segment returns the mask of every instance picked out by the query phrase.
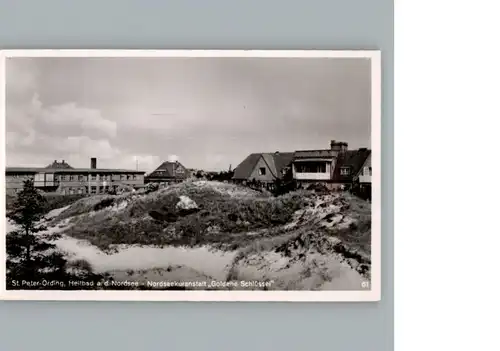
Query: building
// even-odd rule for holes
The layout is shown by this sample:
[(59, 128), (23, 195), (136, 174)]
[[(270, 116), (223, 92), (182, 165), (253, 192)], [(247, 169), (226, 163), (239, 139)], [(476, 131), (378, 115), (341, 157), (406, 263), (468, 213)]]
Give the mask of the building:
[(178, 161), (165, 161), (156, 169), (145, 177), (145, 183), (164, 183), (166, 184), (174, 182), (181, 182), (191, 177), (191, 172)]
[(364, 148), (356, 150), (348, 150), (348, 144), (345, 142), (332, 140), (329, 149), (309, 150), (300, 150), (293, 152), (257, 153), (251, 154), (237, 166), (232, 180), (249, 182), (256, 181), (263, 183), (272, 183), (277, 178), (281, 179), (289, 172), (294, 180), (299, 184), (306, 186), (316, 183), (326, 184), (330, 188), (335, 188), (342, 185), (351, 184), (359, 179), (364, 181), (368, 179), (364, 174), (359, 178), (360, 173), (366, 168), (371, 173), (371, 150)]
[(321, 150), (296, 151), (292, 162), (293, 178), (303, 184), (320, 182), (327, 184), (328, 187), (333, 188), (343, 185), (351, 184), (356, 180), (366, 161), (371, 156), (371, 150), (366, 148), (362, 148), (355, 150), (348, 150), (348, 143), (332, 140), (329, 149)]
[(277, 179), (282, 179), (290, 169), (290, 167), (294, 153), (290, 152), (276, 152), (274, 153), (253, 153), (246, 157), (234, 170), (233, 180), (237, 182), (259, 182), (265, 184), (273, 183)]
[(14, 194), (23, 188), (23, 182), (27, 179), (33, 179), (35, 187), (42, 191), (59, 193), (64, 194), (95, 194), (104, 193), (111, 190), (116, 190), (121, 186), (129, 186), (137, 189), (144, 186), (144, 172), (136, 170), (110, 169), (105, 169), (97, 168), (97, 159), (91, 157), (90, 168), (73, 168), (63, 160), (62, 162), (55, 161), (46, 167), (6, 167), (6, 190), (7, 194)]
[(358, 174), (357, 177), (358, 180), (361, 185), (371, 185), (372, 170), (371, 159), (371, 152), (370, 154), (365, 161)]
[(372, 175), (371, 156), (371, 152), (359, 170), (357, 175), (355, 176), (353, 181), (354, 183), (353, 191), (360, 197), (371, 201), (372, 195), (372, 191), (371, 185), (372, 181), (371, 179)]

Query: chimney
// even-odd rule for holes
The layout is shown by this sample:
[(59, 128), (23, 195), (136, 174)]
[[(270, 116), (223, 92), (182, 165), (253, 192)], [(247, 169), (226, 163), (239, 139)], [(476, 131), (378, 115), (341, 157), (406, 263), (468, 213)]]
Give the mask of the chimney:
[(97, 160), (94, 156), (92, 159), (91, 157), (91, 164), (90, 168), (92, 169), (96, 169), (97, 167)]
[(330, 146), (331, 148), (331, 150), (336, 151), (340, 153), (345, 153), (347, 150), (348, 144), (345, 142), (337, 141), (335, 140), (331, 140)]

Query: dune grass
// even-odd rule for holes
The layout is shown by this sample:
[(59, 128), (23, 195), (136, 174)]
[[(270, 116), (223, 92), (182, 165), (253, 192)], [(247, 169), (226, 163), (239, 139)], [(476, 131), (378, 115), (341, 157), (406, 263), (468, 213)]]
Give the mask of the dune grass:
[(353, 195), (346, 193), (344, 197), (348, 203), (348, 208), (346, 208), (346, 214), (353, 218), (356, 222), (351, 223), (347, 228), (337, 229), (332, 233), (352, 250), (359, 251), (369, 257), (371, 253), (371, 233), (372, 227), (371, 204)]
[[(71, 217), (72, 226), (66, 230), (66, 234), (79, 239), (84, 239), (104, 250), (108, 250), (114, 245), (124, 244), (149, 245), (197, 246), (207, 244), (216, 244), (222, 248), (233, 249), (253, 240), (244, 233), (249, 231), (280, 226), (290, 221), (295, 211), (301, 208), (305, 200), (302, 194), (291, 193), (278, 197), (235, 197), (210, 188), (185, 185), (160, 190), (149, 194), (102, 195), (80, 200), (59, 215), (56, 221)], [(176, 207), (180, 195), (187, 196), (197, 203), (199, 209), (194, 213), (181, 213)], [(120, 211), (115, 209), (121, 204), (125, 204)]]

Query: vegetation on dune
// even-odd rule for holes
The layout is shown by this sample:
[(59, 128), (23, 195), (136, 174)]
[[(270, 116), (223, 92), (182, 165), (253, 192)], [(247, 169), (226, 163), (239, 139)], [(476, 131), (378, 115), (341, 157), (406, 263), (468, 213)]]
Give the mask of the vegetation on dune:
[[(334, 195), (327, 195), (318, 197), (306, 196), (307, 200), (304, 207), (298, 211), (292, 223), (266, 231), (264, 236), (251, 237), (246, 246), (243, 245), (235, 259), (231, 271), (231, 279), (239, 280), (237, 266), (246, 266), (259, 259), (265, 260), (263, 254), (270, 252), (276, 253), (287, 259), (287, 267), (296, 262), (300, 262), (304, 267), (308, 265), (307, 261), (315, 254), (325, 257), (334, 254), (362, 276), (369, 279), (371, 262), (370, 254), (371, 250), (371, 205), (360, 199), (345, 192)], [(337, 225), (330, 226), (332, 219), (338, 220)]]
[[(330, 260), (344, 262), (366, 279), (370, 277), (371, 205), (347, 192), (326, 192), (320, 189), (293, 191), (280, 195), (255, 191), (238, 185), (216, 182), (201, 181), (175, 184), (163, 189), (151, 186), (140, 191), (117, 194), (101, 194), (77, 200), (47, 221), (43, 219), (47, 206), (47, 197), (39, 194), (32, 184), (27, 183), (12, 203), (9, 218), (17, 224), (17, 229), (7, 235), (8, 260), (7, 265), (8, 288), (15, 289), (14, 281), (27, 280), (49, 280), (66, 281), (73, 279), (95, 282), (105, 280), (112, 281), (110, 271), (104, 275), (94, 275), (91, 263), (81, 259), (70, 261), (58, 251), (52, 241), (65, 234), (77, 239), (83, 239), (109, 253), (122, 249), (117, 245), (128, 245), (208, 247), (215, 250), (230, 251), (230, 269), (227, 279), (242, 280), (248, 274), (285, 276), (296, 269), (311, 270), (312, 274), (319, 277), (316, 284), (326, 281), (336, 274)], [(53, 228), (57, 226), (59, 234), (45, 233), (44, 223)], [(113, 286), (101, 288), (132, 289), (128, 286)], [(253, 273), (245, 267), (255, 267), (257, 273)], [(96, 288), (95, 284), (87, 287), (77, 289)], [(87, 257), (98, 267), (98, 263)], [(45, 286), (38, 289), (51, 289)]]
[(369, 256), (371, 252), (371, 237), (372, 221), (371, 204), (360, 198), (347, 192), (343, 192), (341, 199), (343, 202), (342, 212), (353, 220), (348, 226), (340, 228), (335, 228), (331, 233), (348, 247), (354, 250), (362, 252), (367, 256)]
[[(309, 252), (316, 252), (322, 255), (339, 254), (349, 264), (355, 263), (353, 268), (363, 275), (369, 272), (371, 239), (371, 204), (345, 192), (330, 195), (311, 191), (296, 191), (277, 196), (254, 193), (250, 196), (234, 196), (216, 189), (212, 183), (205, 186), (196, 186), (188, 184), (181, 184), (145, 194), (129, 194), (118, 196), (98, 196), (80, 201), (60, 214), (61, 219), (70, 217), (74, 225), (67, 229), (67, 234), (78, 239), (84, 239), (106, 251), (113, 251), (116, 245), (198, 246), (207, 245), (213, 248), (232, 251), (239, 250), (237, 261), (259, 252), (274, 252), (293, 260), (305, 260)], [(188, 211), (179, 210), (176, 206), (181, 195), (187, 196), (198, 204), (198, 209)], [(340, 221), (340, 225), (327, 226), (332, 220)], [(226, 189), (237, 190), (237, 186), (231, 185)]]
[[(285, 224), (291, 220), (295, 212), (303, 206), (306, 200), (301, 193), (291, 193), (277, 197), (244, 197), (232, 196), (208, 187), (192, 186), (185, 184), (145, 194), (128, 194), (117, 196), (104, 195), (78, 201), (60, 214), (56, 221), (72, 217), (73, 226), (66, 233), (72, 237), (89, 240), (93, 244), (104, 250), (115, 244), (172, 245), (176, 246), (185, 245), (194, 246), (210, 243), (223, 243), (233, 247), (249, 240), (243, 235), (249, 231), (275, 227)], [(198, 208), (194, 210), (183, 210), (176, 207), (181, 195), (187, 196), (197, 204)]]

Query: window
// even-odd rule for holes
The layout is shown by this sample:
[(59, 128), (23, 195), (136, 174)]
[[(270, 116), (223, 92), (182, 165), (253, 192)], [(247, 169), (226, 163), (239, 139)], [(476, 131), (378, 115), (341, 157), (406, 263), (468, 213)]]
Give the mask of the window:
[(261, 167), (260, 169), (259, 167), (259, 175), (266, 175), (266, 171), (265, 167)]
[(97, 190), (96, 186), (92, 186), (91, 189), (91, 194), (96, 194)]
[(70, 176), (70, 181), (72, 181), (76, 180), (74, 175), (70, 175), (69, 178)]
[(133, 180), (137, 180), (137, 175), (133, 175)]
[(350, 173), (348, 168), (341, 168), (341, 175), (347, 176)]
[(91, 175), (91, 180), (94, 181), (96, 180), (96, 175), (94, 174)]
[(340, 173), (342, 176), (346, 176), (350, 175), (350, 168), (348, 167), (342, 167), (341, 166)]
[(84, 181), (85, 180), (85, 176), (81, 175), (79, 175), (78, 178), (79, 181)]
[(295, 168), (297, 173), (326, 173), (326, 163), (310, 162), (299, 162), (301, 163), (297, 163)]
[(372, 173), (372, 167), (369, 167), (369, 174), (371, 177)]

